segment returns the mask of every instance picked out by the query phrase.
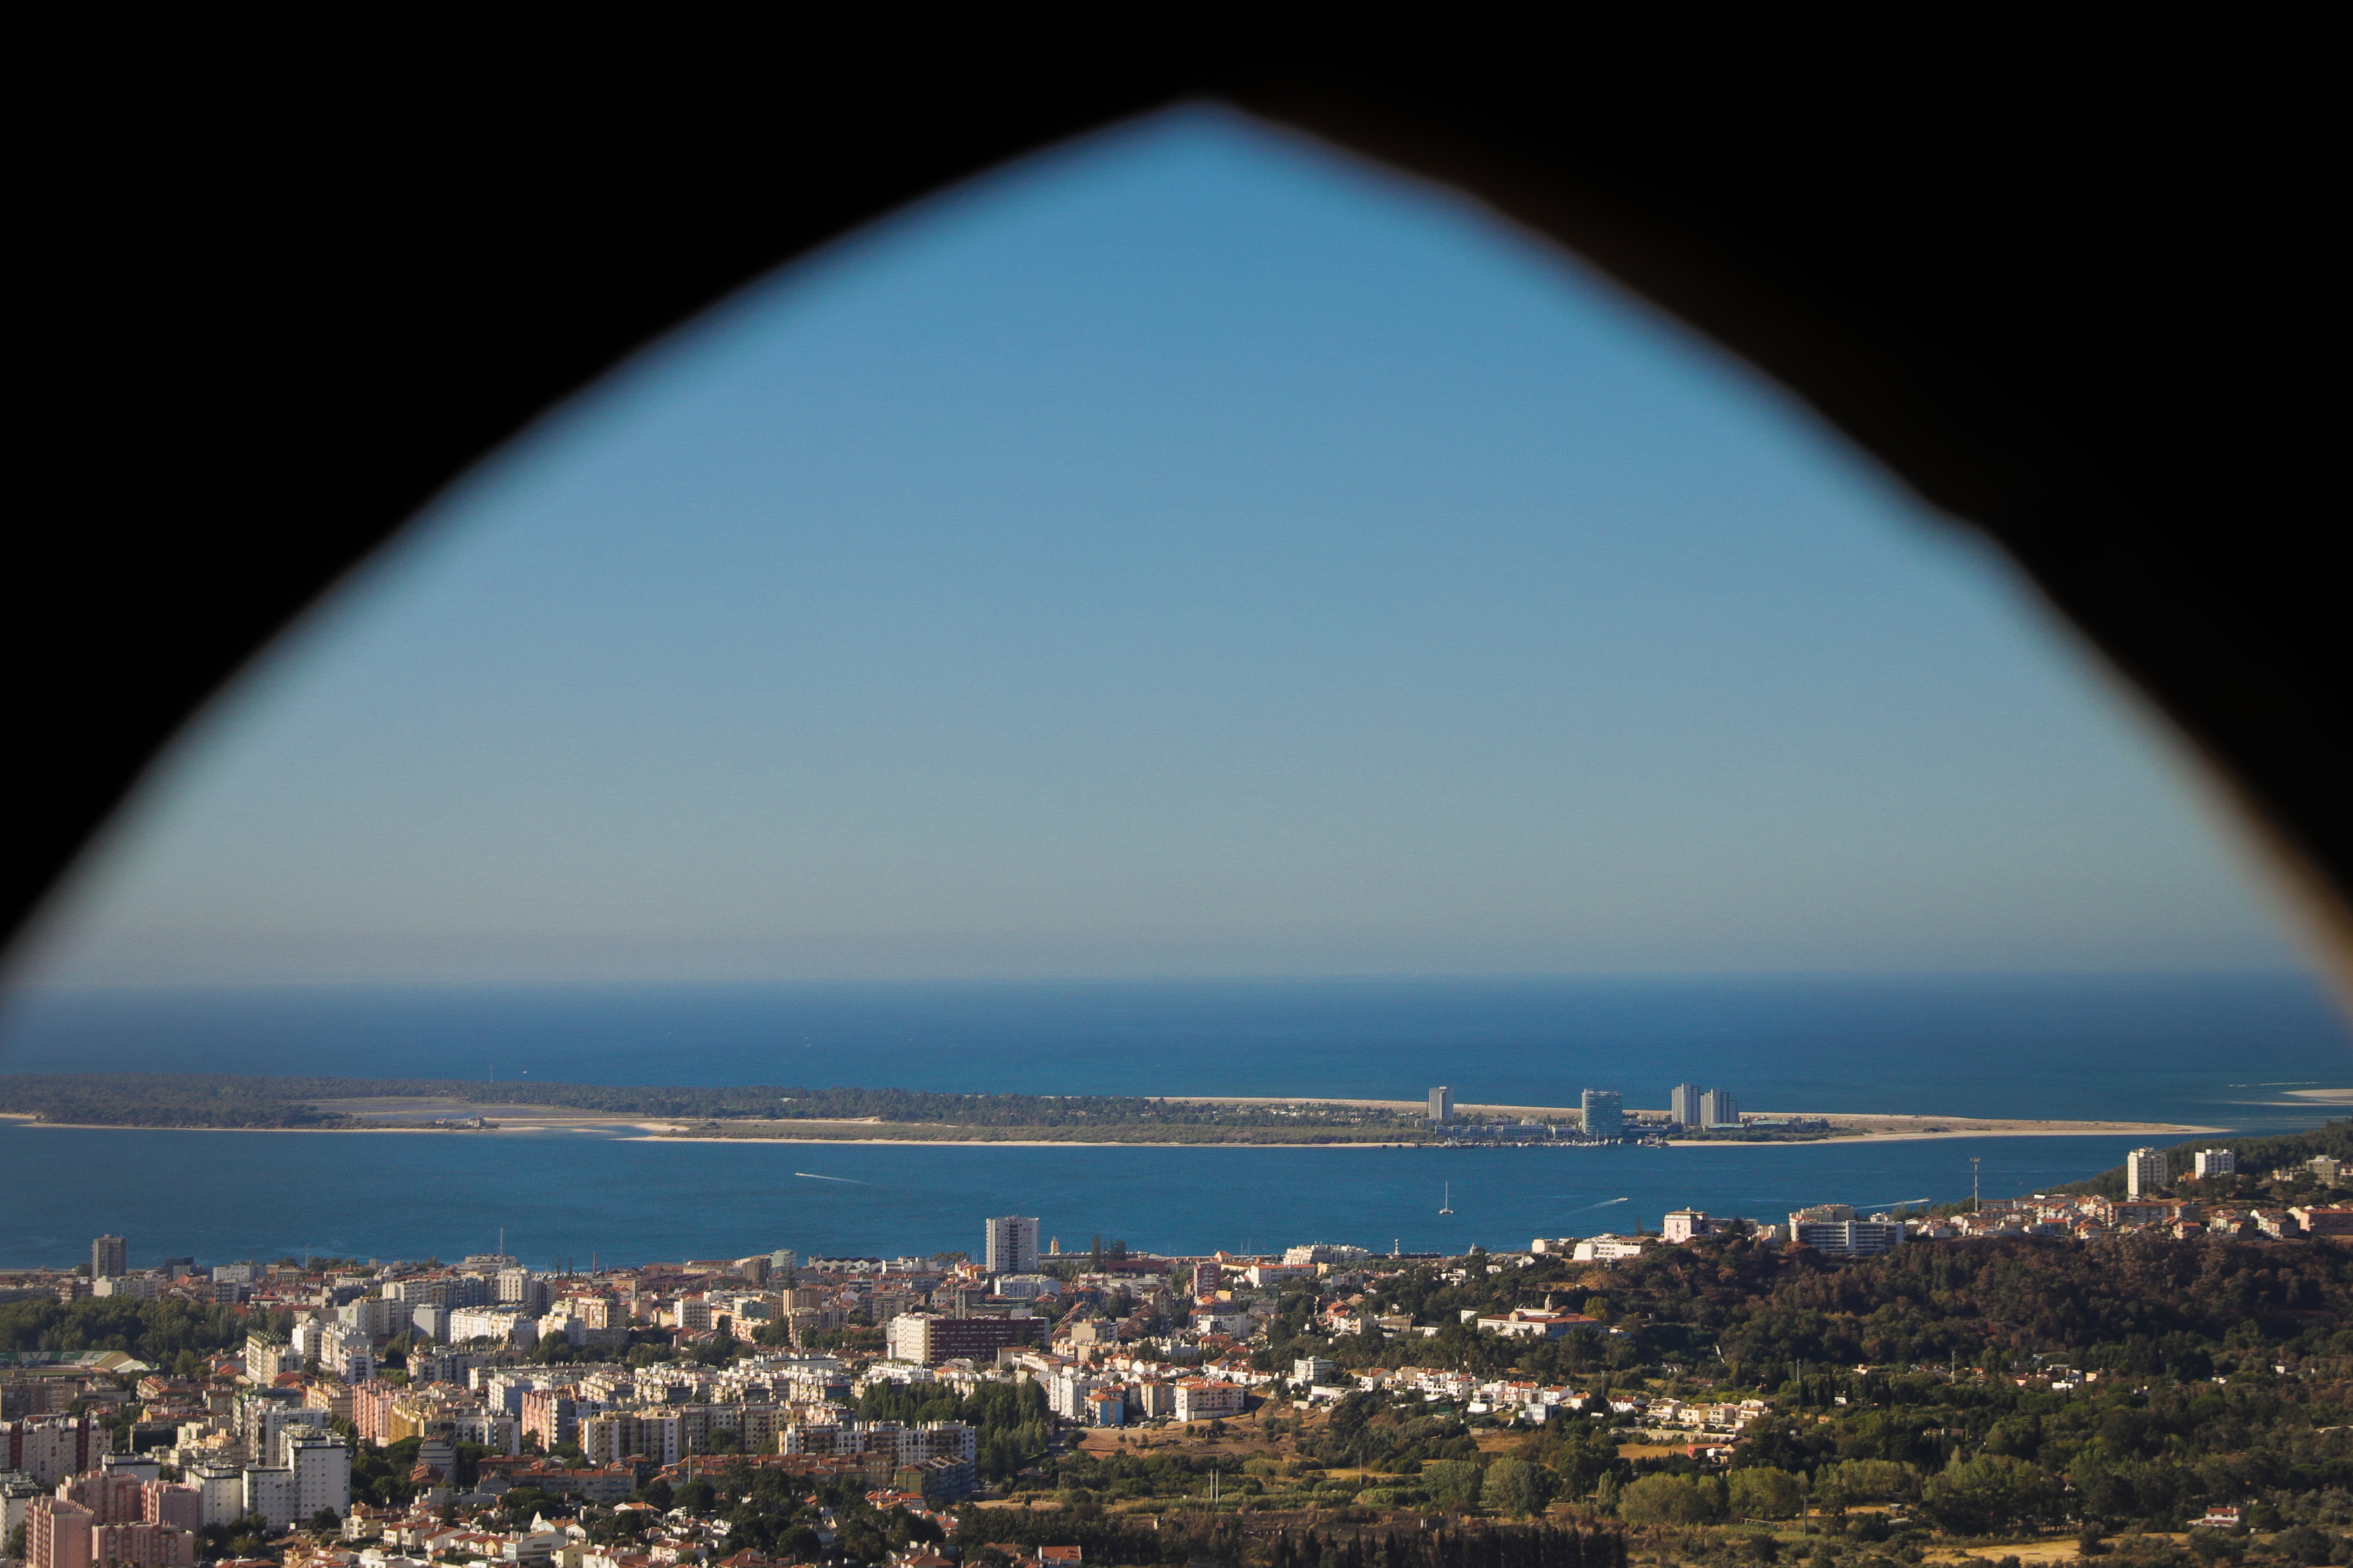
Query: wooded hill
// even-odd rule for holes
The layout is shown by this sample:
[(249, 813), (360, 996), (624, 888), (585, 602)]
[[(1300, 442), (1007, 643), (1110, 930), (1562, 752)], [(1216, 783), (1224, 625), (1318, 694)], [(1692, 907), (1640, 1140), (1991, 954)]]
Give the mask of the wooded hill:
[[(2295, 1166), (2322, 1154), (2353, 1163), (2353, 1120), (2329, 1121), (2323, 1127), (2304, 1132), (2239, 1137), (2200, 1137), (2168, 1146), (2173, 1171), (2179, 1175), (2192, 1170), (2191, 1157), (2200, 1150), (2227, 1149), (2234, 1152), (2242, 1183), (2258, 1186), (2267, 1184), (2269, 1173), (2275, 1168)], [(2118, 1165), (2087, 1179), (2061, 1187), (2058, 1191), (2120, 1197), (2126, 1195), (2125, 1167)]]

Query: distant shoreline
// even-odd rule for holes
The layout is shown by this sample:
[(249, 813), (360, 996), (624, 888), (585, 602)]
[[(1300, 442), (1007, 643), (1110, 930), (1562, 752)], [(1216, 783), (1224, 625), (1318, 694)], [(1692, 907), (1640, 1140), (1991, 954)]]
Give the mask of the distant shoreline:
[[(1831, 1131), (1811, 1142), (1883, 1142), (1956, 1137), (2057, 1136), (2221, 1135), (2229, 1130), (2211, 1126), (2151, 1122), (1971, 1117), (1906, 1113), (1757, 1110), (1746, 1114), (1779, 1120), (1800, 1119), (1828, 1122)], [(1546, 1121), (1575, 1120), (1582, 1115), (1578, 1108), (1456, 1102), (1457, 1111)], [(1170, 1096), (1171, 1100), (1223, 1104), (1280, 1104), (1298, 1102), (1300, 1097)], [(1424, 1102), (1410, 1100), (1319, 1099), (1314, 1103), (1394, 1110), (1415, 1108)], [(1668, 1138), (1673, 1147), (1754, 1146), (1733, 1140)], [(2295, 1091), (2316, 1100), (2353, 1099), (2353, 1089)], [(1627, 1113), (1663, 1116), (1664, 1110), (1635, 1109)]]
[[(44, 1121), (26, 1112), (0, 1112), (0, 1119), (36, 1128), (84, 1131), (229, 1133), (508, 1136), (570, 1131), (608, 1133), (627, 1142), (905, 1147), (990, 1145), (1018, 1148), (1377, 1149), (1437, 1149), (1447, 1145), (1380, 1139), (1282, 1140), (1240, 1137), (1219, 1139), (1067, 1139), (989, 1135), (992, 1130), (979, 1127), (942, 1127), (934, 1136), (906, 1137), (705, 1132), (679, 1122), (642, 1118), (510, 1118), (488, 1129), (381, 1123), (357, 1127), (218, 1127)], [(1667, 1139), (1668, 1147), (1686, 1149), (1740, 1149), (2011, 1137), (2167, 1137), (2221, 1135), (2225, 1129), (2186, 1124), (1889, 1116), (1832, 1116), (1830, 1133), (1806, 1140)], [(1546, 1108), (1462, 1107), (1493, 1113)], [(817, 1125), (888, 1126), (871, 1122), (836, 1122)], [(1599, 1148), (1592, 1145), (1556, 1145), (1561, 1148)]]

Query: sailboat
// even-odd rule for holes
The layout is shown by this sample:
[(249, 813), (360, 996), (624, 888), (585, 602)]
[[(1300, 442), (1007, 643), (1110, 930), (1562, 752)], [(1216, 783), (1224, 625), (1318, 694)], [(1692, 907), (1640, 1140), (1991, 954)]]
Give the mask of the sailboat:
[(1445, 1196), (1442, 1201), (1442, 1207), (1438, 1211), (1440, 1215), (1451, 1215), (1454, 1212), (1451, 1205), (1451, 1182), (1443, 1184)]

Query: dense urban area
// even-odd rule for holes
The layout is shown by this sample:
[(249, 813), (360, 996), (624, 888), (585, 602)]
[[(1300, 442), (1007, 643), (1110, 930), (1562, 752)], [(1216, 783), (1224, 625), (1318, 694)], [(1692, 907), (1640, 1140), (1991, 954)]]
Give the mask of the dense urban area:
[(7, 1555), (38, 1568), (179, 1568), (201, 1561), (344, 1568), (491, 1563), (584, 1568), (853, 1563), (921, 1568), (1191, 1563), (1272, 1568), (1607, 1568), (1681, 1562), (1863, 1568), (1978, 1557), (1998, 1564), (2113, 1554), (2127, 1564), (2353, 1563), (2353, 1127), (2146, 1151), (2076, 1190), (1876, 1215), (1822, 1203), (1770, 1224), (1680, 1209), (1658, 1226), (1440, 1258), (1307, 1241), (1269, 1257), (1150, 1255), (1097, 1237), (1068, 1251), (1030, 1215), (989, 1219), (970, 1250), (902, 1258), (801, 1257), (789, 1247), (674, 1263), (537, 1268), (502, 1252), (458, 1259), (141, 1260), (128, 1237), (98, 1237), (84, 1265), (0, 1272), (0, 1479)]

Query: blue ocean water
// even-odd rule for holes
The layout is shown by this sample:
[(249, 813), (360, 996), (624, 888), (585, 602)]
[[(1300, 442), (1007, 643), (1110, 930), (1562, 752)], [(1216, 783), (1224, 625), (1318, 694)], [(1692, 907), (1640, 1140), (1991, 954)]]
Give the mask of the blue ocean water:
[(2133, 1139), (2029, 1138), (1687, 1150), (1472, 1150), (825, 1145), (638, 1141), (602, 1133), (463, 1134), (228, 1133), (43, 1129), (0, 1121), (0, 1162), (15, 1192), (0, 1211), (0, 1262), (21, 1266), (85, 1260), (91, 1235), (125, 1235), (134, 1265), (189, 1254), (205, 1263), (309, 1255), (448, 1258), (492, 1250), (502, 1228), (507, 1249), (536, 1267), (737, 1256), (784, 1246), (814, 1255), (894, 1256), (981, 1248), (982, 1220), (992, 1214), (1033, 1213), (1066, 1249), (1083, 1249), (1096, 1234), (1152, 1250), (1261, 1249), (1321, 1239), (1422, 1251), (1526, 1246), (1532, 1237), (1652, 1227), (1674, 1206), (1778, 1219), (1805, 1202), (1847, 1201), (1867, 1205), (1968, 1194), (1971, 1154), (1981, 1155), (1988, 1196), (2032, 1190), (2116, 1163)]
[(2353, 1037), (2319, 988), (2302, 974), (1906, 978), (1585, 979), (769, 985), (16, 992), (0, 1013), (0, 1071), (189, 1070), (550, 1079), (613, 1083), (870, 1085), (980, 1092), (1316, 1095), (1414, 1099), (1441, 1082), (1469, 1102), (1569, 1104), (1588, 1086), (1622, 1089), (1630, 1105), (1663, 1107), (1674, 1081), (1731, 1086), (1747, 1109), (2303, 1124), (2310, 1113), (2281, 1102), (2284, 1089), (2353, 1084)]
[[(1675, 1081), (1732, 1088), (1746, 1109), (2166, 1121), (2261, 1131), (2317, 1125), (2327, 1112), (2291, 1090), (2353, 1085), (2353, 1038), (2319, 988), (2297, 974), (2221, 976), (1210, 983), (17, 993), (0, 1019), (0, 1070), (215, 1070), (684, 1083), (863, 1084), (978, 1091), (1417, 1097), (1438, 1082), (1470, 1102), (1570, 1104), (1584, 1087), (1619, 1089), (1631, 1106), (1662, 1106)], [(1649, 1223), (1673, 1205), (1770, 1216), (1801, 1202), (1962, 1197), (1979, 1155), (1989, 1196), (2048, 1185), (2115, 1164), (2131, 1140), (2029, 1138), (1665, 1151), (1465, 1152), (759, 1146), (634, 1142), (595, 1133), (500, 1137), (59, 1131), (0, 1124), (0, 1263), (72, 1262), (102, 1230), (129, 1235), (135, 1257), (193, 1253), (208, 1260), (318, 1251), (404, 1258), (483, 1250), (501, 1224), (523, 1256), (638, 1259), (741, 1254), (760, 1247), (879, 1255), (972, 1247), (983, 1215), (1034, 1212), (1071, 1247), (1098, 1233), (1175, 1251), (1329, 1239), (1414, 1251)], [(1435, 1214), (1450, 1181), (1455, 1216)]]

